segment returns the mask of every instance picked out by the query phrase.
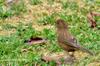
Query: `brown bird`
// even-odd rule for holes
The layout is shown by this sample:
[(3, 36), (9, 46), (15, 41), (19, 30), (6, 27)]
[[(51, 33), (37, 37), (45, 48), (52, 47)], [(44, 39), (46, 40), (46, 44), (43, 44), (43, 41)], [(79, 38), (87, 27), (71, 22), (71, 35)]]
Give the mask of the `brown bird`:
[[(92, 52), (85, 48), (79, 45), (78, 41), (76, 40), (74, 36), (71, 35), (68, 31), (68, 25), (63, 21), (65, 20), (59, 19), (56, 21), (57, 33), (57, 38), (59, 46), (63, 49), (68, 52), (70, 52), (74, 53), (74, 51), (81, 50), (81, 51), (89, 53), (90, 55), (94, 55)], [(72, 56), (74, 56), (73, 54)]]

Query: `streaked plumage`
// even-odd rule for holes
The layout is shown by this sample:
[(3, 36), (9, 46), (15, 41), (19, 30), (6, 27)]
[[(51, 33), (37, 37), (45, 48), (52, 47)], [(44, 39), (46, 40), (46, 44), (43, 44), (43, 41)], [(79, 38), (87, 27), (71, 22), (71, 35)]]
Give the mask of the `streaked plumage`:
[(69, 52), (73, 52), (77, 50), (81, 50), (81, 51), (89, 53), (91, 55), (93, 55), (93, 53), (87, 49), (81, 46), (80, 45), (77, 41), (74, 36), (71, 35), (68, 31), (68, 26), (64, 21), (64, 20), (59, 19), (56, 21), (57, 33), (57, 37), (58, 43), (63, 50), (64, 48), (64, 50)]

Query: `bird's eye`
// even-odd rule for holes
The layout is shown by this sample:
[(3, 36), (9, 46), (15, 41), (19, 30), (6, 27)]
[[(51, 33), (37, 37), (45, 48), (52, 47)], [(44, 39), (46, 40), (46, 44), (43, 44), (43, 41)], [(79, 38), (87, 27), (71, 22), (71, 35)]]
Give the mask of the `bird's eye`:
[(56, 23), (59, 24), (59, 22)]
[(58, 21), (57, 24), (60, 24)]
[(63, 20), (59, 20), (61, 19), (57, 20), (57, 24), (60, 25), (62, 24)]

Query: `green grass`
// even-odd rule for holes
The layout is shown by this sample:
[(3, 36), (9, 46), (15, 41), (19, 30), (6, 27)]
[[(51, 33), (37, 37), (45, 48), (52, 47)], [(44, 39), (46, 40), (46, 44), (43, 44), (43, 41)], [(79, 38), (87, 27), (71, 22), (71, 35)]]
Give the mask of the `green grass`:
[[(55, 66), (55, 62), (53, 61), (47, 63), (41, 60), (42, 55), (47, 52), (44, 51), (46, 50), (54, 53), (57, 52), (62, 52), (63, 50), (58, 46), (56, 36), (56, 29), (55, 27), (51, 28), (46, 28), (41, 31), (37, 31), (36, 29), (32, 27), (34, 23), (30, 23), (30, 22), (25, 23), (23, 19), (18, 22), (18, 25), (14, 26), (8, 22), (5, 23), (1, 25), (0, 26), (2, 29), (3, 30), (9, 31), (13, 29), (17, 30), (13, 33), (9, 35), (0, 35), (0, 65), (7, 65), (16, 66), (14, 65), (22, 66), (26, 65), (31, 66), (35, 66), (33, 65), (37, 64), (41, 66)], [(38, 26), (43, 26), (50, 25), (55, 26), (56, 17), (59, 17), (64, 20), (69, 24), (69, 30), (77, 39), (80, 43), (80, 44), (86, 48), (87, 48), (95, 53), (95, 56), (88, 56), (84, 58), (79, 58), (81, 59), (77, 61), (74, 66), (88, 66), (90, 63), (99, 61), (100, 62), (100, 42), (100, 31), (97, 29), (93, 29), (89, 27), (89, 24), (87, 20), (86, 14), (91, 10), (97, 11), (99, 10), (95, 8), (99, 6), (97, 5), (94, 6), (96, 7), (91, 7), (95, 4), (98, 4), (98, 1), (95, 2), (91, 0), (84, 0), (85, 5), (86, 3), (85, 7), (81, 8), (79, 8), (78, 4), (75, 2), (70, 2), (72, 3), (67, 2), (63, 2), (63, 1), (60, 2), (62, 9), (62, 11), (58, 13), (59, 12), (50, 14), (52, 15), (47, 15), (36, 19), (36, 23), (40, 25)], [(17, 4), (13, 4), (13, 5), (10, 10), (4, 11), (3, 4), (5, 2), (0, 1), (0, 20), (13, 16), (11, 17), (15, 16), (13, 15), (19, 16), (25, 13), (26, 15), (27, 9), (23, 1), (22, 2)], [(27, 43), (25, 43), (25, 40), (27, 40), (31, 37), (37, 37), (35, 36), (40, 36), (43, 38), (47, 39), (49, 41), (45, 44), (42, 44), (30, 45)], [(30, 0), (33, 7), (35, 6), (33, 5), (39, 5), (41, 1), (39, 0)], [(95, 19), (97, 22), (98, 25), (99, 23), (99, 17), (95, 17)], [(67, 9), (71, 10), (72, 13), (70, 15), (69, 13), (67, 10)], [(22, 52), (25, 48), (27, 51)], [(52, 0), (52, 2), (56, 2), (54, 1)], [(34, 20), (31, 22), (35, 22)], [(49, 4), (49, 1), (48, 2)], [(90, 4), (91, 3), (93, 4)], [(98, 26), (99, 28), (99, 25)]]
[(20, 2), (16, 3), (12, 3), (12, 5), (9, 5), (9, 3), (6, 7), (5, 4), (4, 2), (6, 2), (1, 0), (0, 5), (0, 19), (4, 19), (12, 16), (22, 14), (20, 13), (25, 13), (27, 11), (24, 1), (22, 0)]
[(40, 0), (30, 0), (30, 4), (35, 5), (42, 3), (42, 1)]
[(6, 10), (2, 8), (4, 7), (0, 6), (0, 19), (4, 19), (11, 16), (12, 15), (11, 11), (12, 12), (11, 10)]
[(54, 13), (52, 15), (41, 17), (43, 18), (38, 19), (38, 23), (41, 24), (45, 25), (50, 24), (54, 24), (55, 20), (55, 16), (58, 14)]
[(25, 13), (27, 11), (26, 6), (23, 0), (22, 0), (16, 4), (13, 4), (11, 7), (12, 12), (13, 10), (13, 14), (18, 15), (22, 13)]
[(62, 2), (62, 8), (64, 9), (68, 9), (68, 8), (72, 10), (77, 10), (79, 6), (78, 7), (77, 2)]
[[(41, 59), (42, 51), (38, 52), (35, 52), (41, 50), (47, 47), (45, 45), (41, 46), (42, 45), (37, 45), (31, 46), (26, 43), (23, 42), (28, 39), (33, 36), (33, 37), (37, 36), (42, 35), (49, 40), (50, 40), (50, 41), (52, 44), (54, 39), (55, 41), (55, 34), (50, 32), (52, 31), (47, 29), (46, 28), (43, 32), (39, 32), (35, 30), (31, 27), (31, 24), (29, 24), (28, 23), (27, 28), (23, 28), (25, 27), (21, 24), (23, 23), (21, 23), (17, 26), (16, 31), (17, 29), (16, 33), (9, 36), (0, 36), (0, 46), (1, 44), (0, 49), (1, 47), (0, 54), (0, 60), (1, 64), (3, 60), (4, 65), (7, 61), (7, 63), (13, 63), (21, 65), (19, 64), (20, 62), (23, 66), (23, 64), (28, 64), (26, 63), (30, 64), (34, 63), (32, 64), (39, 62), (37, 63), (42, 62)], [(21, 52), (22, 49), (26, 49), (29, 51), (25, 52)], [(47, 50), (51, 49), (50, 50), (54, 51), (55, 47), (53, 50), (53, 45), (52, 47)], [(41, 64), (45, 64), (43, 63), (45, 62), (41, 63)], [(56, 48), (57, 50), (57, 47)], [(13, 61), (14, 60), (16, 61)], [(25, 61), (27, 62), (24, 62)]]

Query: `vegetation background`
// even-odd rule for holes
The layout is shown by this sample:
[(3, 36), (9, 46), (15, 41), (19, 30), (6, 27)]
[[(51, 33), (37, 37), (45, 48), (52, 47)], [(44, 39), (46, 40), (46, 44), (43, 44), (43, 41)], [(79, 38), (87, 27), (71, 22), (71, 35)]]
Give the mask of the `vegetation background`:
[[(100, 66), (100, 32), (99, 30), (90, 28), (87, 19), (87, 14), (91, 11), (100, 12), (100, 0), (11, 0), (11, 2), (7, 0), (0, 0), (0, 65), (3, 66), (35, 66), (35, 64), (38, 64), (40, 66), (55, 66), (55, 64), (56, 63), (52, 62), (47, 63), (41, 60), (41, 55), (52, 52), (54, 53), (58, 52), (63, 52), (63, 50), (57, 45), (56, 36), (55, 20), (58, 18), (60, 18), (66, 21), (69, 25), (69, 31), (79, 40), (80, 44), (94, 52), (97, 55), (93, 56), (89, 56), (81, 52), (76, 53), (77, 58), (79, 58), (79, 62), (78, 60), (76, 64), (75, 62), (75, 66)], [(47, 44), (43, 44), (41, 46), (40, 44), (32, 45), (32, 46), (24, 42), (24, 41), (29, 39), (31, 36), (36, 37), (36, 36), (40, 36), (47, 39), (48, 40)], [(96, 27), (100, 27), (100, 18), (98, 17), (94, 17), (94, 18), (96, 21), (98, 26)]]

